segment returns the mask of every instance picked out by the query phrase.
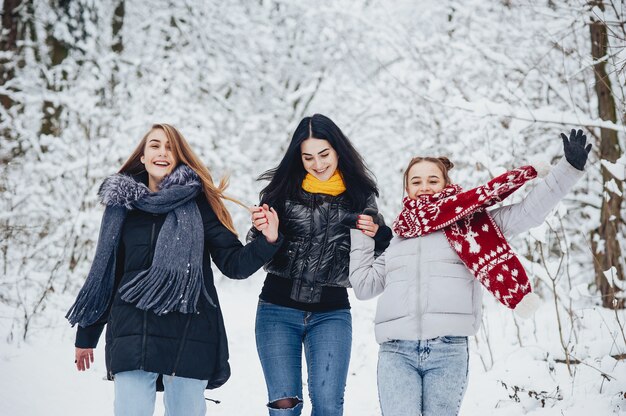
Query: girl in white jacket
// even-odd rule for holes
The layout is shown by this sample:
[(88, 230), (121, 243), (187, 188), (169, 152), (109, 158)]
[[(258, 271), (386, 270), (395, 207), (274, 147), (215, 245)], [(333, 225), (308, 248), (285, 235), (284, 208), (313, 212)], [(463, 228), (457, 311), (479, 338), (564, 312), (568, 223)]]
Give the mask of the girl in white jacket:
[(402, 211), (394, 223), (395, 236), (386, 252), (374, 259), (374, 240), (366, 234), (375, 226), (368, 216), (360, 217), (356, 230), (351, 230), (350, 281), (358, 299), (367, 299), (380, 295), (375, 320), (376, 339), (380, 345), (378, 368), (378, 387), (382, 416), (457, 415), (467, 386), (468, 356), (468, 337), (477, 333), (481, 320), (481, 284), (503, 304), (523, 317), (531, 316), (539, 303), (522, 266), (513, 253), (506, 239), (541, 224), (549, 213), (582, 175), (591, 145), (586, 145), (586, 137), (581, 130), (572, 130), (569, 138), (562, 133), (565, 157), (528, 194), (521, 202), (488, 211), (484, 209), (504, 199), (527, 181), (537, 176), (536, 170), (529, 166), (522, 167), (495, 178), (485, 185), (466, 191), (451, 183), (448, 172), (454, 165), (446, 158), (413, 158), (403, 175), (406, 193)]

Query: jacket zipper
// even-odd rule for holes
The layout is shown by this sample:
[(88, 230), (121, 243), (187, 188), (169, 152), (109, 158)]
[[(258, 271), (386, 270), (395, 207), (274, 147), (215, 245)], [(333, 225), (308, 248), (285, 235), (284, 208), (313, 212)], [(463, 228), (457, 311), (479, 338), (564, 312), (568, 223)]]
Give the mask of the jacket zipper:
[(303, 260), (302, 267), (299, 274), (298, 278), (296, 280), (302, 281), (302, 276), (308, 264), (308, 259), (310, 252), (312, 244), (312, 238), (314, 226), (314, 214), (313, 212), (315, 208), (315, 197), (312, 193), (309, 196), (309, 206), (311, 210), (309, 225), (309, 236), (312, 236), (308, 240), (306, 247), (302, 252), (303, 254)]
[(179, 346), (172, 373), (171, 375), (174, 377), (181, 357), (183, 348), (186, 340), (186, 337), (192, 316), (194, 315), (190, 314), (187, 319), (181, 340)]
[[(140, 369), (144, 370), (145, 365), (145, 361), (147, 340), (147, 310), (144, 310), (143, 317), (142, 345), (142, 361)], [(150, 241), (150, 257), (153, 261), (153, 255), (154, 250), (153, 246), (156, 226), (156, 222), (153, 218)], [(153, 217), (157, 215), (153, 213)]]
[[(317, 262), (317, 267), (315, 268), (315, 272), (314, 276), (317, 276), (317, 272), (319, 272), (320, 268), (320, 264), (322, 264), (321, 260), (325, 259), (324, 258), (324, 254), (326, 254), (326, 246), (328, 243), (328, 230), (330, 227), (330, 212), (333, 208), (333, 203), (329, 201), (328, 205), (328, 209), (326, 212), (326, 230), (324, 233), (324, 241), (322, 244), (322, 251), (320, 254), (320, 261)], [(329, 277), (331, 276), (326, 276)]]
[[(328, 235), (330, 223), (329, 224), (330, 213), (333, 207), (333, 202), (329, 202), (328, 208), (326, 212), (326, 225), (323, 243), (322, 244), (322, 249), (320, 255), (320, 260), (318, 261), (314, 275), (316, 278), (322, 261), (324, 259), (324, 255), (326, 251), (326, 247), (328, 240)], [(322, 204), (323, 207), (324, 200)], [(329, 278), (331, 277), (327, 276)]]
[(421, 291), (420, 287), (423, 278), (421, 269), (420, 268), (421, 251), (422, 247), (421, 244), (422, 240), (420, 238), (416, 238), (417, 243), (416, 264), (416, 275), (415, 292), (416, 300), (415, 298), (416, 310), (416, 321), (417, 325), (418, 339), (422, 334), (422, 325), (421, 325), (423, 313), (421, 309), (421, 304), (420, 295)]
[(143, 316), (143, 323), (142, 344), (142, 360), (140, 368), (142, 370), (144, 370), (145, 364), (146, 349), (147, 339), (147, 311), (144, 311)]
[[(154, 250), (154, 246), (153, 246), (155, 234), (156, 225), (156, 221), (153, 217), (152, 229), (151, 228), (150, 247), (150, 254), (151, 260), (153, 260)], [(158, 214), (153, 214), (153, 216), (154, 217)]]

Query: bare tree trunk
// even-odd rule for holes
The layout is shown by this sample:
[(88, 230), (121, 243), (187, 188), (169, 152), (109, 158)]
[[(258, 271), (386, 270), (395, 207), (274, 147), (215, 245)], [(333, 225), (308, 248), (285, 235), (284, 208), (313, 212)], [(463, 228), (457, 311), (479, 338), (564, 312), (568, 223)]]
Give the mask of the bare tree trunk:
[[(113, 14), (112, 23), (112, 43), (111, 48), (113, 52), (119, 55), (123, 52), (124, 46), (122, 32), (125, 14), (125, 0), (119, 0)], [(113, 105), (114, 97), (116, 88), (119, 83), (118, 75), (119, 69), (119, 65), (116, 61), (113, 66), (110, 78), (110, 88), (111, 92), (110, 97), (111, 102), (107, 105)]]
[[(71, 36), (70, 39), (62, 39), (55, 36), (54, 31), (54, 23), (49, 24), (46, 28), (46, 42), (48, 57), (47, 63), (51, 69), (58, 66), (69, 56), (71, 50), (83, 52), (77, 45), (77, 40), (86, 38), (85, 26), (84, 5), (79, 4), (72, 9), (72, 0), (51, 0), (51, 4), (58, 12), (58, 17), (62, 24), (66, 25), (68, 31)], [(44, 100), (42, 108), (42, 121), (40, 134), (59, 135), (62, 129), (61, 122), (61, 117), (64, 111), (63, 106), (57, 104), (50, 100)], [(63, 88), (53, 83), (48, 83), (47, 87), (50, 92), (54, 93), (58, 92)], [(60, 80), (67, 81), (68, 74), (62, 70)]]
[(16, 9), (21, 5), (21, 0), (4, 0), (2, 18), (2, 24), (3, 30), (7, 32), (7, 35), (1, 38), (0, 44), (2, 45), (2, 50), (13, 50), (16, 48), (17, 34), (17, 16)]
[(123, 25), (125, 13), (125, 0), (119, 0), (119, 1), (115, 9), (112, 21), (112, 35), (113, 39), (112, 48), (113, 52), (120, 54), (123, 50), (123, 38), (121, 33)]
[[(46, 100), (43, 102), (42, 113), (42, 122), (40, 132), (40, 134), (52, 135), (56, 135), (60, 134), (61, 127), (59, 122), (62, 112), (62, 108), (51, 101)], [(48, 30), (48, 35), (46, 41), (49, 51), (50, 67), (55, 67), (62, 63), (69, 53), (68, 45), (54, 37), (51, 26)], [(48, 89), (55, 92), (58, 88), (54, 85), (48, 85)]]
[[(21, 0), (3, 0), (2, 23), (0, 30), (0, 51), (5, 52), (0, 60), (0, 85), (5, 91), (0, 94), (0, 108), (8, 112), (10, 108), (12, 112), (21, 112), (21, 108), (16, 108), (17, 104), (11, 96), (11, 91), (16, 91), (16, 87), (10, 85), (16, 76), (16, 71), (24, 65), (20, 48), (18, 42), (24, 38), (24, 19), (22, 10), (24, 6)], [(11, 127), (11, 121), (7, 119), (8, 123), (4, 123), (4, 127), (0, 129), (0, 164), (4, 165), (23, 153), (22, 145), (17, 141), (16, 133)], [(26, 0), (28, 5), (30, 0)]]
[[(21, 3), (21, 0), (4, 0), (2, 18), (2, 32), (0, 32), (0, 50), (4, 52), (10, 51), (15, 53), (17, 50), (18, 30), (19, 20), (17, 10)], [(4, 86), (13, 79), (15, 75), (15, 71), (9, 59), (0, 59), (0, 86)], [(5, 109), (9, 109), (12, 105), (13, 101), (8, 95), (0, 93), (0, 103)]]
[[(615, 266), (614, 279), (624, 280), (624, 272), (621, 262), (621, 251), (618, 238), (621, 230), (621, 208), (623, 197), (614, 193), (609, 193), (610, 199), (602, 198), (600, 225), (592, 237), (592, 246), (596, 261), (594, 261), (596, 284), (602, 296), (602, 303), (605, 308), (624, 308), (624, 300), (615, 297), (618, 289), (603, 273)], [(608, 52), (608, 37), (606, 23), (598, 20), (592, 14), (590, 28), (592, 57), (594, 62), (595, 88), (598, 101), (598, 111), (601, 119), (617, 123), (616, 106), (611, 87), (611, 82), (606, 69), (606, 62), (604, 58)], [(599, 159), (614, 162), (621, 156), (621, 151), (616, 130), (601, 129), (599, 152)], [(605, 185), (614, 178), (605, 167), (601, 166), (602, 181)], [(593, 0), (588, 4), (592, 7), (597, 7), (604, 11), (604, 5), (602, 0)], [(623, 185), (621, 181), (615, 181), (620, 192), (623, 196)]]

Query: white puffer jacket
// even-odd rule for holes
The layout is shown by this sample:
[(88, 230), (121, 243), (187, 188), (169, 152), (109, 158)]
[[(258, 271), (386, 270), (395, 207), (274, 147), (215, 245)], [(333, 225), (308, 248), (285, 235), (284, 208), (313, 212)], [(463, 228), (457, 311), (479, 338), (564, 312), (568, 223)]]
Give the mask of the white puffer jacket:
[[(439, 231), (417, 238), (394, 237), (385, 252), (374, 260), (374, 240), (358, 230), (351, 230), (350, 281), (358, 299), (370, 299), (382, 293), (378, 303), (375, 320), (376, 339), (378, 343), (394, 340), (423, 340), (443, 336), (471, 336), (478, 331), (481, 321), (482, 288), (449, 244), (443, 232)], [(507, 239), (541, 224), (549, 213), (584, 173), (574, 168), (563, 158), (543, 180), (539, 181), (521, 202), (491, 210), (491, 215)]]

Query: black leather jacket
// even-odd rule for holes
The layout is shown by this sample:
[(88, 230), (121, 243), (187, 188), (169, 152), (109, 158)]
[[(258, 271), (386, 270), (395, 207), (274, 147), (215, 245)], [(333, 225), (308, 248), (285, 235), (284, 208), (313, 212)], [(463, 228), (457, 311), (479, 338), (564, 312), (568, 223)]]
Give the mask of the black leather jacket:
[[(279, 228), (285, 239), (284, 243), (269, 262), (265, 264), (264, 269), (271, 274), (294, 280), (290, 297), (295, 301), (307, 303), (316, 303), (320, 301), (322, 286), (350, 287), (349, 277), (350, 229), (355, 227), (356, 216), (363, 211), (357, 212), (352, 209), (346, 193), (335, 196), (311, 193), (301, 190), (301, 200), (287, 199), (281, 207), (277, 207), (280, 221)], [(377, 214), (380, 227), (375, 239), (377, 255), (387, 247), (392, 236), (390, 228), (385, 225), (381, 214)], [(377, 209), (375, 198), (373, 194), (367, 199), (366, 208)], [(260, 233), (253, 227), (248, 234), (248, 241), (255, 239)]]

